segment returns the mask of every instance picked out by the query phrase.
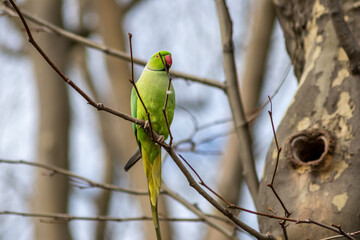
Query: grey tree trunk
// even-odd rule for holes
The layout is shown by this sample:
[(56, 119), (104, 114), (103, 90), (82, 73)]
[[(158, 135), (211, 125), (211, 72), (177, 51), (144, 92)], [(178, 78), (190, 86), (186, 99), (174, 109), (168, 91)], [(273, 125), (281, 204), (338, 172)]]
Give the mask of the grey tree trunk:
[[(31, 48), (31, 56), (33, 60), (38, 89), (38, 99), (40, 108), (38, 138), (37, 161), (67, 169), (68, 167), (68, 134), (70, 121), (69, 104), (68, 100), (67, 87), (63, 82), (59, 80), (59, 77), (44, 60), (36, 50)], [(69, 192), (67, 178), (57, 175), (50, 177), (50, 173), (44, 172), (44, 170), (37, 170), (35, 186), (35, 193), (33, 201), (33, 212), (60, 213), (66, 213), (67, 209)], [(37, 41), (52, 59), (56, 59), (56, 64), (60, 69), (64, 69), (67, 61), (67, 47), (66, 40), (55, 35), (43, 35), (40, 33), (34, 35)], [(43, 223), (35, 218), (35, 239), (40, 240), (62, 240), (71, 239), (68, 224), (55, 224)], [(61, 15), (61, 9), (62, 1), (49, 1), (33, 0), (28, 4), (33, 13), (57, 25), (62, 26)]]
[[(298, 90), (277, 131), (278, 142), (284, 151), (281, 156), (275, 182), (275, 187), (286, 206), (292, 214), (292, 218), (306, 219), (310, 218), (323, 223), (341, 225), (345, 232), (359, 231), (360, 227), (360, 187), (360, 147), (359, 143), (360, 133), (359, 127), (360, 119), (360, 80), (358, 75), (353, 75), (349, 68), (349, 60), (338, 39), (325, 1), (284, 1), (280, 0), (275, 2), (280, 23), (284, 32), (288, 52), (294, 65), (296, 75), (300, 83)], [(268, 212), (269, 207), (279, 215), (283, 215), (284, 211), (266, 184), (270, 182), (276, 159), (276, 150), (273, 142), (267, 157), (265, 170), (260, 186), (259, 199), (262, 212)], [(307, 224), (290, 224), (287, 228), (289, 239), (319, 239), (337, 234), (318, 226)], [(360, 29), (358, 25), (360, 18), (359, 2), (347, 1), (341, 1), (346, 21), (358, 42), (360, 38)], [(277, 220), (259, 217), (261, 232), (270, 232), (280, 239), (285, 239)]]

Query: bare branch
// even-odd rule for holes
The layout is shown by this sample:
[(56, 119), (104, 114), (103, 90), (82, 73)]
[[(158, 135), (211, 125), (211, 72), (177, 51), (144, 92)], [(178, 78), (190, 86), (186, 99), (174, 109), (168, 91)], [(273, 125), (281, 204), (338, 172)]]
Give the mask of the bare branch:
[[(97, 103), (89, 96), (69, 78), (65, 75), (47, 55), (37, 43), (33, 37), (25, 19), (20, 11), (16, 5), (12, 0), (9, 0), (19, 16), (24, 26), (30, 42), (42, 56), (46, 61), (60, 77), (87, 101), (93, 107), (100, 111), (105, 111), (109, 113), (117, 116), (129, 121), (142, 126), (145, 124), (145, 120), (137, 119), (127, 114), (122, 113), (108, 107), (101, 103)], [(159, 135), (155, 132), (151, 131), (153, 136), (158, 140)]]
[[(140, 221), (151, 221), (154, 219), (150, 216), (133, 217), (127, 218), (118, 218), (107, 216), (99, 216), (91, 217), (75, 216), (67, 214), (45, 213), (28, 213), (13, 211), (0, 211), (0, 215), (14, 215), (19, 216), (36, 218), (40, 218), (40, 221), (47, 223), (60, 224), (67, 223), (71, 221), (77, 220), (96, 221), (106, 221), (119, 222)], [(175, 221), (180, 222), (178, 221), (195, 222), (201, 222), (205, 221), (201, 218), (181, 218), (163, 217), (159, 217), (159, 221)]]
[[(204, 222), (211, 227), (212, 227), (217, 230), (224, 235), (229, 238), (233, 238), (232, 233), (231, 233), (225, 230), (227, 229), (221, 228), (212, 218), (214, 217), (205, 214), (198, 208), (194, 205), (188, 202), (183, 198), (181, 196), (174, 192), (164, 184), (162, 184), (163, 193), (168, 195), (172, 198), (180, 203), (188, 209), (195, 214), (201, 219), (203, 219)], [(223, 222), (230, 224), (228, 223), (232, 222), (226, 219), (222, 218), (217, 220), (225, 221)]]
[[(136, 94), (140, 101), (145, 111), (147, 116), (147, 120), (149, 124), (149, 129), (153, 141), (157, 142), (157, 139), (154, 138), (154, 132), (152, 126), (152, 124), (149, 111), (148, 110), (140, 95), (139, 91), (135, 83), (134, 76), (134, 69), (133, 65), (134, 61), (133, 60), (132, 47), (132, 43), (131, 38), (132, 40), (132, 34), (130, 33), (128, 33), (129, 45), (130, 49), (130, 53), (131, 71), (131, 79), (129, 79), (129, 80), (136, 92)], [(144, 124), (144, 129), (146, 128)]]
[(266, 186), (268, 186), (273, 190), (278, 199), (286, 213), (287, 217), (291, 215), (291, 214), (286, 208), (284, 204), (281, 199), (280, 199), (273, 186), (277, 170), (279, 161), (279, 159), (282, 148), (280, 148), (278, 142), (277, 138), (273, 121), (272, 113), (272, 102), (270, 97), (269, 95), (270, 109), (268, 112), (270, 119), (273, 133), (276, 146), (277, 150), (277, 155), (276, 162), (274, 170), (271, 181), (271, 183)]
[(257, 206), (257, 194), (259, 186), (259, 183), (255, 167), (251, 144), (251, 138), (243, 107), (241, 100), (237, 76), (234, 55), (232, 37), (232, 24), (225, 0), (216, 0), (216, 5), (220, 28), (221, 37), (223, 48), (223, 60), (226, 79), (226, 90), (228, 99), (234, 120), (235, 129), (239, 143), (239, 156), (242, 162), (243, 168), (243, 173), (252, 197)]
[[(292, 68), (291, 62), (289, 61), (284, 73), (283, 74), (282, 76), (279, 84), (273, 93), (270, 97), (272, 99), (275, 97), (283, 85), (287, 78), (289, 73)], [(247, 118), (247, 121), (250, 123), (256, 119), (262, 110), (266, 107), (269, 102), (269, 99), (267, 99), (263, 104), (252, 112), (246, 114)]]
[[(119, 50), (110, 48), (103, 44), (100, 44), (63, 29), (52, 24), (27, 12), (28, 11), (21, 10), (22, 15), (27, 19), (32, 22), (41, 26), (44, 26), (47, 31), (54, 33), (86, 46), (101, 51), (106, 54), (112, 56), (128, 61), (131, 61), (128, 53), (120, 51)], [(191, 81), (225, 90), (225, 86), (224, 83), (211, 79), (196, 76), (178, 71), (171, 70), (169, 73), (175, 77), (180, 78)], [(0, 8), (2, 10), (11, 16), (18, 17), (17, 13), (13, 9), (6, 5)], [(133, 58), (134, 63), (144, 66), (148, 63), (144, 60), (137, 58)]]
[[(276, 162), (271, 181), (271, 183), (266, 185), (269, 187), (270, 187), (276, 197), (280, 203), (285, 212), (285, 217), (289, 217), (292, 213), (288, 211), (285, 205), (280, 197), (274, 187), (274, 182), (278, 166), (280, 154), (282, 149), (281, 147), (280, 149), (277, 138), (274, 124), (272, 114), (273, 113), (272, 108), (272, 102), (270, 96), (268, 96), (268, 97), (270, 104), (270, 109), (268, 112), (270, 119), (275, 142), (277, 151), (277, 155)], [(284, 220), (279, 223), (281, 226), (282, 227), (285, 240), (289, 239), (288, 238), (287, 232), (286, 229), (287, 225), (285, 220)]]
[(349, 59), (350, 67), (353, 74), (360, 74), (360, 47), (344, 18), (343, 10), (342, 9), (339, 0), (328, 0), (327, 3), (330, 13), (331, 19), (341, 46), (345, 51)]
[[(194, 139), (195, 137), (199, 132), (207, 130), (207, 129), (217, 125), (224, 124), (232, 121), (232, 119), (221, 119), (217, 120), (201, 125), (200, 126), (198, 122), (194, 116), (190, 115), (193, 121), (194, 124), (194, 128), (187, 138), (178, 141), (174, 144), (174, 148), (178, 151), (183, 152), (189, 152), (210, 154), (214, 155), (215, 154), (221, 154), (221, 152), (217, 151), (202, 151), (197, 148), (199, 145), (207, 143), (215, 140), (219, 138), (229, 136), (229, 135), (234, 133), (233, 129), (226, 132), (213, 134), (213, 135), (206, 137), (196, 141)], [(179, 148), (179, 146), (184, 145), (186, 144), (190, 144), (190, 148)], [(187, 111), (190, 114), (192, 114), (191, 113)]]
[(179, 153), (179, 155), (182, 159), (195, 174), (199, 179), (200, 180), (199, 184), (203, 186), (216, 196), (229, 206), (235, 205), (231, 203), (225, 199), (216, 192), (205, 183), (200, 176), (191, 165), (187, 162), (185, 158), (183, 158)]
[[(116, 191), (130, 194), (135, 195), (148, 195), (148, 191), (142, 190), (137, 190), (122, 188), (115, 185), (104, 183), (100, 183), (96, 182), (67, 170), (57, 167), (51, 165), (43, 164), (35, 162), (31, 162), (19, 160), (19, 161), (0, 159), (0, 163), (13, 164), (18, 164), (45, 169), (49, 171), (48, 175), (53, 176), (59, 174), (69, 177), (70, 181), (74, 182), (73, 186), (77, 187), (81, 189), (90, 188), (98, 188), (111, 191)], [(216, 229), (220, 232), (228, 237), (231, 237), (231, 234), (220, 228), (218, 224), (212, 220), (213, 216), (204, 214), (204, 213), (192, 204), (191, 204), (179, 195), (172, 191), (164, 184), (162, 184), (162, 189), (160, 194), (165, 194), (177, 201), (199, 217), (198, 220), (203, 222)], [(43, 218), (47, 216), (50, 218), (54, 218), (68, 221), (73, 220), (82, 220), (105, 221), (130, 221), (128, 220), (114, 218), (110, 218), (105, 216), (91, 217), (93, 218), (86, 217), (86, 220), (83, 216), (82, 218), (66, 215), (68, 214), (46, 214), (36, 215), (32, 214), (27, 214), (30, 216)], [(19, 213), (13, 214), (14, 212), (9, 211), (5, 211), (0, 214), (7, 215), (22, 215), (25, 213)], [(223, 218), (217, 220), (223, 221), (229, 224), (229, 220)], [(148, 219), (138, 219), (141, 220), (150, 220)], [(87, 185), (79, 185), (84, 183)], [(171, 219), (170, 217), (165, 219)], [(164, 220), (165, 218), (161, 219)]]
[[(287, 239), (286, 226), (287, 228), (286, 221), (289, 221), (297, 223), (297, 224), (304, 223), (317, 225), (323, 228), (333, 231), (337, 232), (350, 239), (352, 239), (350, 235), (344, 232), (340, 226), (337, 226), (333, 224), (330, 226), (310, 219), (304, 220), (289, 218), (289, 216), (282, 217), (258, 212), (250, 210), (237, 206), (236, 205), (231, 203), (225, 199), (212, 189), (204, 182), (200, 176), (188, 162), (180, 155), (179, 155), (191, 169), (199, 179), (200, 180), (199, 184), (203, 186), (219, 198), (225, 203), (226, 203), (229, 209), (236, 209), (253, 214), (260, 216), (282, 220), (280, 223), (282, 226), (284, 233), (284, 235)], [(292, 213), (286, 212), (286, 215), (290, 215)], [(281, 202), (281, 200), (279, 197), (279, 201)], [(285, 207), (284, 205), (285, 211), (287, 211)]]
[(171, 132), (170, 127), (167, 116), (166, 111), (168, 100), (169, 94), (172, 94), (170, 90), (171, 88), (171, 83), (172, 79), (169, 73), (169, 71), (167, 67), (167, 65), (164, 61), (163, 57), (162, 57), (160, 52), (158, 53), (159, 55), (165, 70), (168, 77), (168, 84), (166, 92), (164, 105), (162, 110), (165, 120), (167, 128), (170, 138), (169, 145), (171, 146), (173, 141), (173, 137)]
[(225, 208), (205, 191), (201, 187), (195, 180), (190, 173), (186, 168), (177, 155), (174, 150), (174, 149), (169, 146), (165, 146), (164, 148), (172, 158), (178, 167), (180, 169), (187, 179), (191, 187), (192, 187), (201, 195), (212, 205), (221, 212), (238, 226), (253, 236), (259, 239), (274, 239), (274, 237), (270, 235), (260, 233), (243, 222), (236, 216), (229, 211), (229, 210)]
[(71, 179), (80, 180), (76, 183), (84, 183), (89, 184), (85, 187), (81, 186), (78, 187), (82, 188), (87, 188), (91, 187), (105, 189), (103, 190), (117, 191), (135, 195), (148, 195), (148, 191), (146, 190), (135, 190), (123, 188), (119, 187), (115, 185), (109, 184), (104, 183), (104, 184), (96, 182), (67, 170), (54, 166), (36, 162), (32, 162), (20, 160), (17, 161), (11, 160), (0, 159), (0, 163), (15, 164), (19, 164), (31, 166), (49, 170), (49, 176), (53, 176), (54, 175), (59, 174), (67, 176)]
[(356, 240), (354, 238), (347, 233), (343, 231), (342, 227), (339, 225), (332, 224), (332, 226), (336, 227), (340, 232), (342, 235), (348, 239), (352, 240)]
[[(319, 239), (322, 240), (330, 240), (342, 238), (345, 236), (341, 235), (336, 235), (334, 236), (333, 236), (325, 238)], [(355, 236), (360, 234), (360, 231), (355, 231), (357, 232), (347, 233), (351, 236)]]

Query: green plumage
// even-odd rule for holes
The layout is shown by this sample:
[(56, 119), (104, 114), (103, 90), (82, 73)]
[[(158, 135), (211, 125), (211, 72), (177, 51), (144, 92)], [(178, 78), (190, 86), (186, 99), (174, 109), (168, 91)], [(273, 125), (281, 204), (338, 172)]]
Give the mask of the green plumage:
[[(169, 135), (165, 118), (162, 111), (165, 102), (166, 94), (168, 94), (168, 101), (166, 111), (169, 127), (173, 119), (175, 106), (175, 94), (172, 84), (169, 92), (167, 91), (169, 79), (165, 70), (164, 64), (166, 64), (168, 70), (171, 67), (172, 61), (170, 52), (160, 51), (161, 57), (158, 52), (151, 57), (143, 71), (143, 72), (136, 84), (136, 86), (143, 101), (150, 115), (152, 129), (166, 139)], [(143, 161), (145, 173), (147, 177), (149, 190), (151, 207), (154, 220), (154, 224), (158, 240), (161, 240), (157, 209), (157, 199), (159, 194), (161, 182), (161, 147), (153, 142), (150, 135), (141, 128), (134, 124), (133, 126), (135, 135)], [(148, 120), (145, 110), (134, 88), (133, 89), (131, 95), (131, 112), (133, 117), (144, 120)], [(135, 163), (130, 160), (128, 169)]]

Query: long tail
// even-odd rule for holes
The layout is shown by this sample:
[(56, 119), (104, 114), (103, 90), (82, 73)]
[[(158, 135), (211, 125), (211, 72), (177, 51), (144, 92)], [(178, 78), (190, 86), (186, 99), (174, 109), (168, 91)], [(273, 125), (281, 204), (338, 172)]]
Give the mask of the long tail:
[(162, 239), (161, 235), (159, 222), (158, 215), (158, 206), (157, 201), (154, 207), (151, 203), (151, 209), (154, 225), (157, 238), (157, 240), (161, 240)]
[(145, 151), (143, 147), (142, 150), (142, 154), (144, 165), (145, 173), (147, 177), (148, 182), (148, 186), (150, 197), (150, 202), (153, 220), (156, 233), (157, 237), (157, 240), (161, 240), (162, 238), (161, 237), (159, 221), (158, 216), (158, 196), (160, 191), (161, 183), (161, 148), (159, 147), (160, 149), (158, 154), (153, 161), (153, 163), (151, 163), (146, 152)]

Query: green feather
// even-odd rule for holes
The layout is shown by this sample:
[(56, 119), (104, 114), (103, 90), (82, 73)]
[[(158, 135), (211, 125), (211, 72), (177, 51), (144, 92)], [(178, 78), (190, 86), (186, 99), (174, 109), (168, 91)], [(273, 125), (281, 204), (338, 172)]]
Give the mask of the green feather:
[[(161, 135), (166, 139), (169, 134), (165, 118), (162, 111), (165, 101), (166, 96), (168, 93), (168, 101), (166, 111), (169, 127), (172, 122), (174, 116), (175, 102), (175, 94), (173, 86), (170, 87), (170, 92), (167, 91), (169, 79), (164, 66), (165, 63), (168, 70), (171, 66), (171, 54), (166, 51), (161, 51), (156, 53), (150, 58), (139, 79), (136, 84), (136, 86), (143, 101), (150, 115), (151, 125), (154, 131)], [(145, 173), (147, 177), (153, 218), (156, 232), (158, 240), (161, 240), (157, 209), (157, 199), (160, 191), (161, 179), (161, 147), (156, 144), (151, 140), (151, 136), (141, 128), (134, 124), (133, 126), (134, 132), (143, 160)], [(134, 88), (133, 89), (131, 95), (131, 112), (133, 117), (144, 120), (148, 120), (146, 112)]]

